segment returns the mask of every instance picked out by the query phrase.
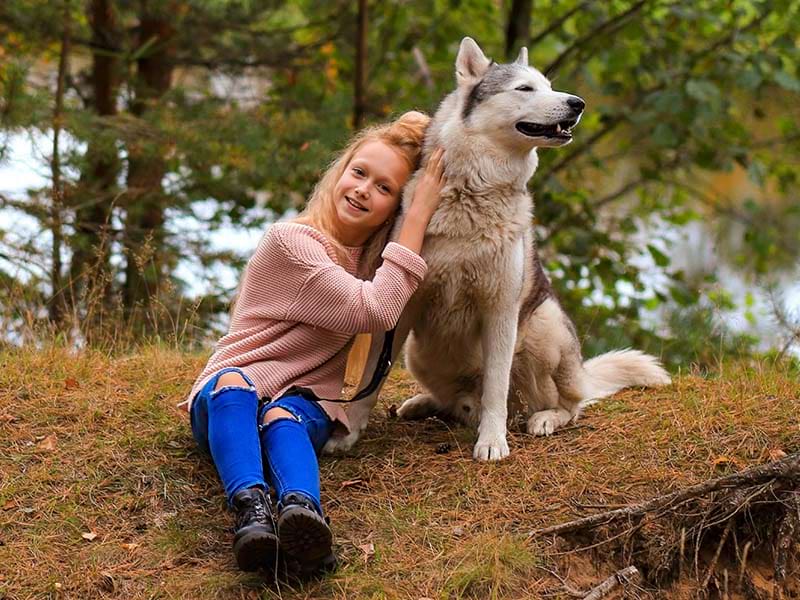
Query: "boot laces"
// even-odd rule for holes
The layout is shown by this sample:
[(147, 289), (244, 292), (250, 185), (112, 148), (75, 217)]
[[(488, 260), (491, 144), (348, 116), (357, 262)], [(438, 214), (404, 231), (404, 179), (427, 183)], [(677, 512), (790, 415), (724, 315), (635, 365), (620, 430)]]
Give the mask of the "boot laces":
[(239, 514), (239, 525), (241, 526), (254, 521), (264, 524), (269, 524), (272, 520), (271, 514), (266, 505), (264, 498), (260, 495), (254, 495), (246, 499)]

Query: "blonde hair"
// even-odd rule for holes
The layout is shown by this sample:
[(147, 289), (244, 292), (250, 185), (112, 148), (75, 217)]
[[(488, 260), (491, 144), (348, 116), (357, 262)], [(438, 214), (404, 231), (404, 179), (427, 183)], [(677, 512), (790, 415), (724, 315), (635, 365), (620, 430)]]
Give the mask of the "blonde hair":
[[(404, 158), (411, 173), (419, 166), (424, 138), (430, 118), (423, 113), (410, 110), (391, 122), (366, 128), (357, 133), (348, 145), (330, 165), (315, 187), (302, 213), (292, 221), (310, 225), (326, 234), (336, 250), (338, 259), (343, 262), (345, 255), (345, 248), (336, 237), (335, 222), (336, 205), (333, 193), (336, 185), (354, 156), (362, 146), (369, 142), (380, 141), (392, 147)], [(370, 237), (365, 244), (360, 263), (359, 276), (366, 279), (372, 277), (380, 262), (380, 256), (387, 242), (400, 207), (398, 202), (398, 210), (379, 228)]]
[[(331, 164), (314, 189), (305, 209), (294, 221), (308, 224), (325, 233), (335, 248), (340, 261), (344, 260), (344, 247), (336, 237), (334, 223), (336, 207), (333, 192), (336, 184), (342, 176), (353, 157), (364, 144), (375, 141), (381, 141), (395, 149), (405, 159), (411, 173), (419, 167), (425, 133), (431, 118), (421, 112), (409, 111), (390, 123), (368, 127), (356, 134), (349, 144)], [(368, 239), (363, 248), (358, 274), (362, 279), (371, 279), (380, 265), (382, 251), (389, 240), (400, 206), (398, 202), (398, 210), (379, 228)], [(357, 385), (363, 373), (367, 360), (372, 338), (371, 334), (358, 334), (349, 351), (344, 382), (350, 385)]]

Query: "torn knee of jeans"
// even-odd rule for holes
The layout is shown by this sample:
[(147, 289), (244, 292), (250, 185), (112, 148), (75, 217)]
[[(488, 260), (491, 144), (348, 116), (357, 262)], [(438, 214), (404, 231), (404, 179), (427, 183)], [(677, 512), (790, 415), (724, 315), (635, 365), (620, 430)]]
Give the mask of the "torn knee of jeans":
[(215, 398), (220, 394), (227, 391), (236, 390), (248, 392), (255, 392), (256, 388), (252, 386), (231, 385), (228, 385), (212, 390), (209, 396), (209, 398), (213, 400)]
[(287, 419), (297, 421), (295, 422), (300, 422), (300, 418), (284, 408), (278, 407), (268, 408), (265, 412), (263, 417), (262, 426), (266, 427), (270, 424), (279, 420), (283, 420)]

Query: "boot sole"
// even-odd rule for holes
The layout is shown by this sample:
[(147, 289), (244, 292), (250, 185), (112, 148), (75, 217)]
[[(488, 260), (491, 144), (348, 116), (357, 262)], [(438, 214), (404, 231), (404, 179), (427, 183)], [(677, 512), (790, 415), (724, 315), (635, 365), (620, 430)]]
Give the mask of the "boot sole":
[(278, 522), (278, 527), (281, 550), (288, 555), (302, 563), (315, 563), (331, 554), (332, 544), (332, 532), (322, 517), (315, 512), (299, 506), (289, 508), (281, 512)]
[(233, 549), (237, 564), (240, 570), (249, 572), (256, 571), (260, 568), (271, 570), (275, 569), (278, 552), (278, 538), (273, 534), (262, 532), (255, 531), (246, 533), (234, 541)]

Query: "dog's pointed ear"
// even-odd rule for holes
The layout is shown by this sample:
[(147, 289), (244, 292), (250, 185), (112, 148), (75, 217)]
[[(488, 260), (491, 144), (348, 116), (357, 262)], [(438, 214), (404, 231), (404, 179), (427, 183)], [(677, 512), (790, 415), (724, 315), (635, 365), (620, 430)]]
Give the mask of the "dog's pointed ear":
[(486, 57), (481, 49), (475, 41), (469, 37), (465, 37), (461, 42), (456, 61), (456, 77), (459, 86), (464, 85), (470, 85), (475, 83), (482, 78), (491, 64), (491, 60)]
[(528, 50), (525, 46), (521, 47), (517, 58), (514, 64), (520, 65), (525, 67), (529, 66), (528, 59)]

